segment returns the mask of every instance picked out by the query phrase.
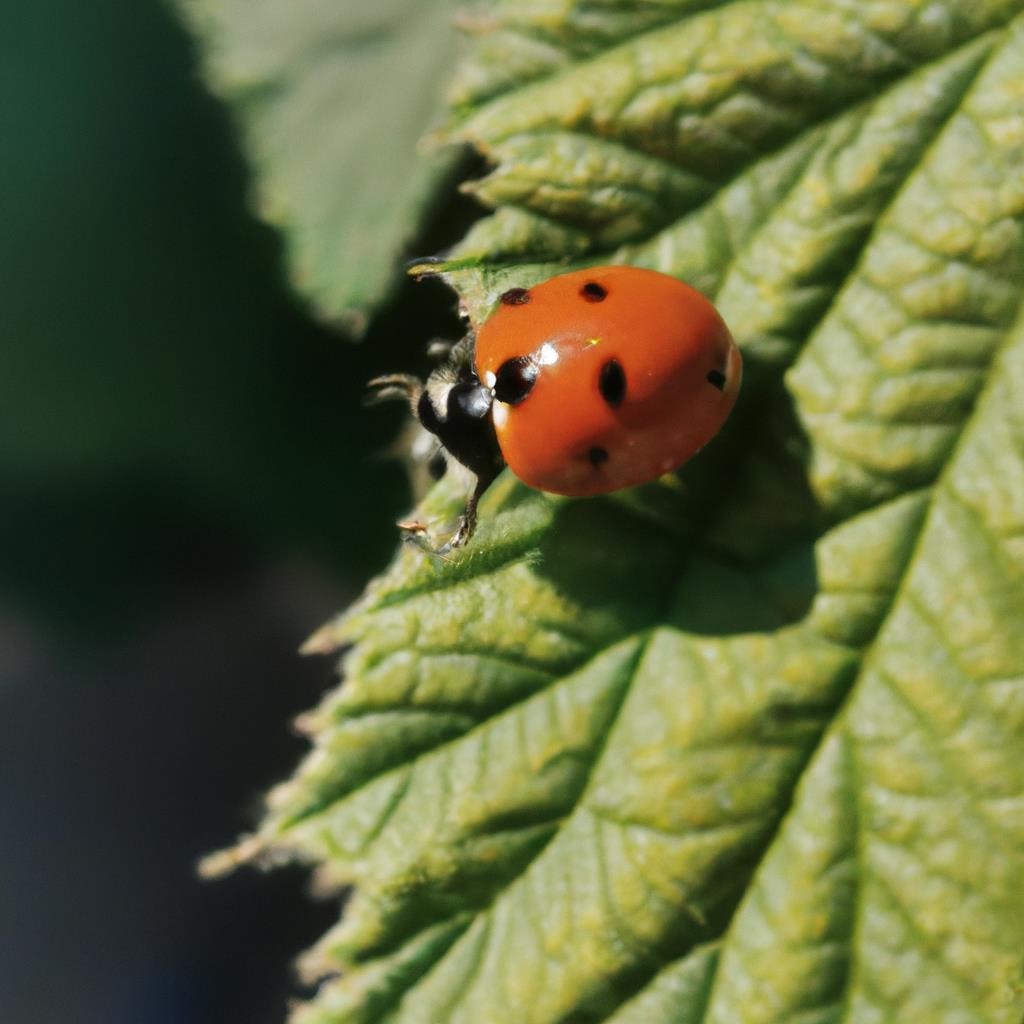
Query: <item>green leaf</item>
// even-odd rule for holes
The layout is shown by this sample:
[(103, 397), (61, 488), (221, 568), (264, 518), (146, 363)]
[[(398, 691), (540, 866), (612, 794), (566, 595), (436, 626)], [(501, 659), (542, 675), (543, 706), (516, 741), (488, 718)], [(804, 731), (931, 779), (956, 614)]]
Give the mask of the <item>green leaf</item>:
[(450, 28), (451, 6), (443, 1), (426, 5), (410, 0), (335, 3), (330, 0), (259, 0), (176, 0), (201, 44), (204, 75), (212, 91), (228, 101), (242, 129), (244, 145), (254, 166), (257, 208), (263, 218), (283, 229), (293, 284), (323, 316), (359, 334), (369, 314), (387, 298), (399, 279), (404, 245), (414, 237), (452, 165), (452, 155), (424, 157), (416, 146), (440, 111), (443, 88), (456, 55), (455, 37)]
[[(353, 609), (313, 637), (311, 649), (344, 648), (344, 685), (301, 721), (314, 747), (292, 780), (271, 793), (265, 824), (228, 859), (297, 856), (315, 863), (324, 886), (356, 886), (341, 921), (305, 962), (328, 981), (296, 1017), (305, 1024), (380, 1021), (389, 1024), (660, 1024), (1019, 1023), (1024, 1009), (1024, 109), (1024, 8), (1022, 2), (734, 2), (695, 14), (696, 3), (538, 2), (474, 7), (481, 43), (561, 53), (546, 69), (523, 58), (461, 100), (451, 136), (471, 141), (496, 161), (477, 193), (498, 206), (442, 268), (479, 322), (505, 287), (535, 282), (560, 267), (614, 261), (654, 267), (690, 280), (714, 298), (744, 351), (747, 381), (728, 428), (677, 476), (604, 498), (573, 501), (535, 493), (505, 476), (486, 493), (474, 542), (443, 562), (406, 548)], [(460, 501), (454, 484), (442, 483), (419, 512), (440, 525)], [(615, 16), (645, 9), (661, 27)]]

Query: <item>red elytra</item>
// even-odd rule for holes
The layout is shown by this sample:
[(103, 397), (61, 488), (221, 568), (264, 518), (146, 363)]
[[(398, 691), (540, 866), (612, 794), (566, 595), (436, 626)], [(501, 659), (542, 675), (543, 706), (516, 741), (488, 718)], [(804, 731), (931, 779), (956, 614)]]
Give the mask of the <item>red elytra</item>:
[(530, 486), (549, 492), (577, 496), (600, 494), (648, 482), (686, 462), (720, 431), (735, 402), (742, 375), (742, 359), (728, 329), (710, 301), (682, 281), (656, 271), (608, 265), (556, 276), (530, 289), (512, 289), (478, 332), (475, 347), (475, 367), (483, 384), (496, 390), (491, 415), (502, 455), (513, 472)]

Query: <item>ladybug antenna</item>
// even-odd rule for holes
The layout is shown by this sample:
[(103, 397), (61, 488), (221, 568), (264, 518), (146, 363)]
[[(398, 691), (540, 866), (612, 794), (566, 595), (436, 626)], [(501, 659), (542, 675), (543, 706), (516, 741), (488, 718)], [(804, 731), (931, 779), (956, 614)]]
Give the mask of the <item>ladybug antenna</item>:
[(369, 381), (367, 385), (368, 391), (364, 399), (365, 404), (372, 405), (394, 399), (406, 401), (414, 411), (423, 390), (422, 380), (412, 375), (406, 374), (390, 374), (377, 377)]

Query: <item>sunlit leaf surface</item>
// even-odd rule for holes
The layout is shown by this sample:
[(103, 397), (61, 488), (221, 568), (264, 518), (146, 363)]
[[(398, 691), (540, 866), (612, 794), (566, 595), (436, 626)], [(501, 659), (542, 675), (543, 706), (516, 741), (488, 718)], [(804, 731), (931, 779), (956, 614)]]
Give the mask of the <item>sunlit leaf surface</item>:
[[(1019, 1024), (1024, 1010), (1024, 24), (1021, 0), (713, 2), (496, 1), (471, 5), (461, 22), (475, 40), (455, 84), (449, 135), (481, 148), (494, 170), (471, 188), (496, 210), (459, 245), (447, 274), (479, 321), (503, 288), (532, 283), (565, 265), (627, 261), (678, 275), (712, 295), (744, 351), (747, 381), (729, 428), (677, 477), (599, 500), (555, 500), (503, 478), (484, 499), (479, 535), (444, 563), (405, 549), (357, 606), (318, 634), (316, 647), (344, 646), (343, 685), (303, 721), (315, 747), (293, 779), (272, 793), (264, 826), (238, 856), (296, 855), (316, 863), (323, 883), (356, 886), (340, 923), (303, 962), (309, 973), (330, 978), (297, 1017), (314, 1024), (670, 1024)], [(458, 498), (443, 486), (420, 513), (444, 518)]]

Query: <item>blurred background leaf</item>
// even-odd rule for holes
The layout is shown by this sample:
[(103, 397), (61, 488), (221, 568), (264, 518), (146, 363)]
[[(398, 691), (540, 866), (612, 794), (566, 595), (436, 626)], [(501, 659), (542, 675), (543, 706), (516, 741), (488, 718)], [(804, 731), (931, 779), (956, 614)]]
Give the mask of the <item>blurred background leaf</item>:
[[(192, 574), (213, 578), (285, 543), (313, 560), (362, 577), (382, 562), (395, 540), (391, 521), (407, 499), (401, 468), (380, 457), (402, 416), (397, 408), (367, 414), (361, 406), (366, 379), (403, 361), (421, 361), (424, 338), (458, 330), (443, 286), (402, 284), (401, 300), (380, 314), (371, 333), (396, 347), (387, 355), (374, 345), (351, 348), (308, 320), (282, 283), (278, 237), (254, 222), (244, 207), (249, 182), (222, 111), (194, 80), (186, 39), (161, 4), (105, 0), (87, 17), (70, 9), (57, 20), (34, 8), (12, 13), (3, 39), (4, 119), (14, 140), (0, 166), (4, 232), (0, 258), (4, 371), (0, 376), (0, 487), (3, 505), (2, 577), (17, 598), (79, 631), (151, 605), (166, 586), (189, 588)], [(361, 68), (367, 79), (377, 67), (384, 86), (422, 97), (422, 83), (365, 54)], [(461, 216), (448, 205), (422, 243), (434, 246), (457, 236)], [(379, 508), (346, 500), (351, 493), (380, 494)], [(393, 237), (382, 283), (402, 256)], [(403, 232), (414, 217), (406, 206)]]
[[(367, 378), (397, 365), (421, 366), (426, 338), (457, 331), (450, 292), (439, 284), (400, 284), (396, 300), (381, 307), (361, 347), (314, 322), (286, 287), (280, 240), (246, 208), (251, 181), (229, 118), (201, 83), (197, 55), (169, 5), (155, 0), (5, 5), (0, 44), (0, 120), (6, 131), (0, 174), (0, 689), (0, 811), (7, 837), (0, 854), (0, 1019), (9, 1024), (71, 1019), (98, 1024), (219, 1024), (281, 1021), (291, 986), (288, 957), (327, 925), (324, 909), (304, 900), (298, 874), (202, 887), (193, 871), (198, 856), (223, 841), (225, 822), (244, 819), (262, 781), (281, 775), (302, 749), (285, 724), (327, 685), (329, 667), (294, 656), (304, 637), (385, 561), (396, 545), (394, 522), (410, 501), (402, 467), (383, 457), (403, 417), (399, 408), (368, 411), (361, 405)], [(465, 225), (469, 204), (458, 199), (438, 210), (413, 253), (451, 244)]]
[(329, 0), (260, 0), (178, 0), (204, 50), (205, 77), (211, 88), (228, 102), (242, 126), (245, 145), (256, 171), (256, 205), (262, 218), (284, 229), (291, 278), (320, 314), (359, 335), (366, 328), (368, 315), (393, 293), (400, 279), (402, 251), (420, 230), (454, 164), (455, 152), (424, 157), (417, 150), (427, 128), (440, 117), (442, 90), (455, 60), (457, 39), (450, 26), (451, 6), (447, 0), (426, 4), (413, 0), (379, 0), (375, 3), (336, 3)]

